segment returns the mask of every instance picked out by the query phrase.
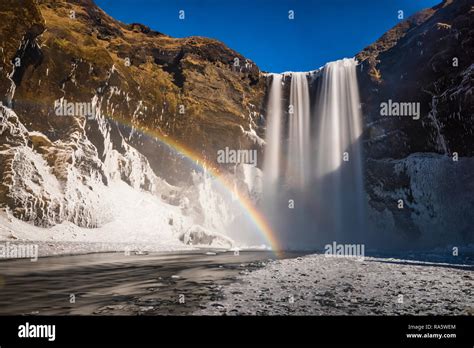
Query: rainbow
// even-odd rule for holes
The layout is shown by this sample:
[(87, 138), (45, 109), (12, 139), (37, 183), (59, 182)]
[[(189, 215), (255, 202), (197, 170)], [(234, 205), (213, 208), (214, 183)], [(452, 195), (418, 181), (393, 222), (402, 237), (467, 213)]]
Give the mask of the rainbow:
[(122, 118), (118, 120), (114, 117), (113, 120), (119, 123), (154, 139), (165, 145), (170, 149), (189, 160), (199, 168), (208, 173), (220, 183), (223, 188), (234, 196), (243, 210), (257, 228), (261, 235), (267, 242), (277, 256), (282, 249), (276, 235), (265, 217), (248, 197), (243, 195), (234, 187), (234, 183), (220, 173), (218, 168), (213, 164), (188, 147), (165, 135), (160, 132), (142, 127), (138, 128), (129, 121)]
[[(156, 130), (136, 126), (129, 120), (108, 115), (103, 114), (99, 107), (99, 113), (102, 117), (110, 119), (126, 127), (128, 127), (146, 136), (148, 136), (160, 142), (176, 153), (182, 156), (193, 163), (198, 168), (208, 173), (228, 192), (233, 195), (240, 206), (257, 228), (263, 238), (269, 245), (273, 253), (278, 255), (282, 249), (274, 231), (265, 217), (248, 197), (242, 194), (234, 187), (234, 183), (220, 173), (218, 168), (211, 162), (207, 160), (197, 153), (188, 147), (169, 137)], [(16, 102), (25, 103), (25, 100), (16, 101)]]

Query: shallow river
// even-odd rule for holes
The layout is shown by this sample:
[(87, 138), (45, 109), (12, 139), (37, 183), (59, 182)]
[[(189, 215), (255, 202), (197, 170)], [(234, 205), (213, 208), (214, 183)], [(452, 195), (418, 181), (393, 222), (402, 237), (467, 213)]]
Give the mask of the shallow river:
[[(221, 287), (233, 282), (239, 273), (262, 267), (268, 259), (277, 258), (272, 252), (260, 251), (241, 252), (237, 255), (231, 252), (212, 254), (194, 251), (185, 253), (136, 255), (126, 255), (122, 253), (108, 253), (66, 256), (44, 257), (33, 263), (28, 259), (0, 261), (0, 314), (13, 314), (64, 315), (71, 314), (86, 315), (90, 314), (117, 315), (137, 314), (142, 315), (167, 315), (190, 314), (207, 302), (219, 300)], [(287, 253), (278, 257), (283, 258), (295, 257), (301, 254)]]

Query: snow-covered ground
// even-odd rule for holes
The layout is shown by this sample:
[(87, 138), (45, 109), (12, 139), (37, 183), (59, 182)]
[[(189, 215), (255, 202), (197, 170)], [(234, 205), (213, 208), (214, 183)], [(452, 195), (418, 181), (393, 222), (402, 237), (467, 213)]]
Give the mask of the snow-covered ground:
[(447, 265), (390, 259), (365, 258), (362, 262), (352, 258), (327, 257), (323, 255), (309, 255), (311, 256), (265, 262), (263, 268), (251, 272), (243, 270), (236, 282), (222, 289), (223, 300), (209, 303), (201, 310), (195, 313), (201, 315), (386, 315), (474, 315), (474, 276), (472, 267)]
[[(116, 182), (113, 189), (108, 190), (109, 195), (105, 196), (110, 200), (107, 205), (110, 209), (111, 221), (98, 228), (90, 228), (80, 227), (71, 222), (65, 221), (60, 224), (47, 228), (35, 226), (30, 223), (19, 220), (4, 211), (0, 211), (0, 240), (16, 243), (30, 243), (38, 244), (39, 256), (67, 253), (95, 252), (130, 249), (135, 250), (148, 246), (147, 250), (177, 250), (190, 249), (179, 240), (177, 234), (185, 222), (177, 207), (165, 204), (152, 195), (135, 190), (123, 182)], [(128, 198), (126, 200), (120, 199), (121, 195)]]
[[(193, 225), (192, 218), (182, 214), (181, 207), (168, 204), (152, 194), (134, 189), (122, 181), (115, 181), (107, 190), (107, 194), (102, 195), (104, 205), (108, 210), (107, 214), (111, 217), (109, 222), (97, 228), (80, 227), (71, 222), (66, 221), (51, 227), (40, 227), (16, 218), (4, 210), (0, 210), (0, 242), (31, 244), (37, 244), (39, 256), (127, 250), (168, 251), (190, 250), (191, 248), (200, 246), (200, 242), (197, 238), (201, 237), (208, 247), (229, 249), (233, 246), (232, 241), (225, 237), (208, 231), (197, 225)], [(194, 236), (191, 241), (189, 235)]]

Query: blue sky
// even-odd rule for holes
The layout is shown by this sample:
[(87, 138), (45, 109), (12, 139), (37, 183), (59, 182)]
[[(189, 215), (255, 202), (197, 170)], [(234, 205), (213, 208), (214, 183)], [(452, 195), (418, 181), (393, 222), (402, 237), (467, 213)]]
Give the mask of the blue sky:
[[(295, 71), (306, 71), (318, 68), (327, 62), (346, 57), (352, 57), (365, 47), (376, 40), (385, 32), (399, 22), (398, 11), (403, 9), (405, 18), (422, 9), (438, 4), (442, 0), (207, 0), (96, 0), (97, 4), (113, 17), (126, 23), (136, 22), (145, 24), (155, 30), (175, 37), (202, 36), (218, 39), (228, 46), (254, 61), (262, 70), (272, 72)], [(178, 16), (180, 10), (185, 10), (185, 20), (180, 20)], [(295, 15), (293, 20), (288, 19), (288, 10), (293, 10)]]

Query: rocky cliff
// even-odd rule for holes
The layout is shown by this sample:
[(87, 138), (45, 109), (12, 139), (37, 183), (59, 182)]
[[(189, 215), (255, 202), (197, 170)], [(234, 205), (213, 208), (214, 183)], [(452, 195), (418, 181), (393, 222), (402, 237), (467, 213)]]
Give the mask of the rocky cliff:
[[(441, 4), (416, 14), (387, 32), (379, 39), (356, 56), (360, 62), (359, 79), (365, 128), (364, 139), (366, 158), (366, 187), (377, 230), (392, 233), (412, 242), (411, 246), (436, 244), (443, 240), (453, 244), (473, 243), (474, 239), (472, 230), (474, 201), (474, 170), (472, 158), (474, 154), (474, 99), (473, 95), (474, 67), (474, 0), (444, 0)], [(418, 103), (420, 108), (419, 116), (381, 116), (381, 104), (390, 101), (401, 103)], [(399, 200), (403, 200), (403, 207), (399, 208)]]
[[(166, 165), (177, 160), (167, 155), (167, 149), (146, 139), (133, 136), (133, 129), (148, 130), (174, 139), (206, 157), (211, 162), (215, 162), (215, 148), (253, 146), (254, 140), (245, 135), (258, 116), (256, 112), (264, 92), (264, 84), (258, 68), (239, 54), (217, 41), (199, 37), (175, 39), (138, 24), (126, 25), (112, 19), (90, 1), (40, 1), (28, 0), (19, 5), (17, 1), (2, 1), (2, 15), (9, 19), (3, 22), (0, 35), (7, 39), (3, 46), (1, 92), (5, 105), (13, 98), (13, 107), (23, 124), (29, 125), (29, 129), (42, 132), (53, 141), (63, 136), (62, 131), (76, 121), (72, 118), (61, 118), (54, 114), (54, 102), (61, 98), (71, 102), (89, 102), (95, 99), (103, 114), (118, 125), (112, 127), (115, 136), (121, 134), (150, 160), (152, 168), (159, 174), (172, 181), (183, 180), (179, 164)], [(85, 128), (91, 141), (101, 150), (94, 120), (88, 120)]]
[(149, 191), (176, 205), (180, 203), (175, 191), (166, 183), (186, 185), (192, 183), (192, 164), (172, 147), (185, 146), (209, 166), (216, 166), (217, 150), (227, 147), (235, 149), (246, 148), (260, 150), (262, 144), (254, 129), (260, 118), (259, 107), (264, 93), (265, 81), (255, 64), (216, 40), (199, 37), (176, 39), (155, 31), (141, 24), (123, 24), (108, 16), (90, 0), (5, 0), (0, 3), (0, 36), (2, 43), (0, 54), (0, 97), (3, 105), (0, 110), (1, 125), (0, 140), (0, 171), (2, 179), (0, 186), (0, 202), (11, 210), (14, 216), (42, 226), (50, 226), (67, 220), (84, 227), (98, 227), (108, 220), (101, 213), (102, 203), (98, 191), (115, 180), (121, 180), (138, 190)]

